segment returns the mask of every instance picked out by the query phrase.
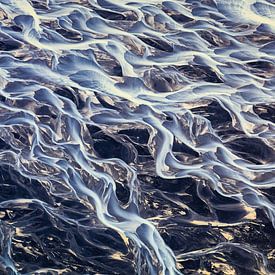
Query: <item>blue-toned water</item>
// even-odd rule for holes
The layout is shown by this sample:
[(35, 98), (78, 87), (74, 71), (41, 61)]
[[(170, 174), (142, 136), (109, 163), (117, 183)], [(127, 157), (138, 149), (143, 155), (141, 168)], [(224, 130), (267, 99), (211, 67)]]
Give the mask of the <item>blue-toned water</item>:
[(275, 272), (275, 181), (275, 2), (271, 0), (146, 0), (133, 1), (123, 0), (0, 0), (0, 274), (73, 274), (151, 274), (173, 275), (178, 274), (271, 274)]

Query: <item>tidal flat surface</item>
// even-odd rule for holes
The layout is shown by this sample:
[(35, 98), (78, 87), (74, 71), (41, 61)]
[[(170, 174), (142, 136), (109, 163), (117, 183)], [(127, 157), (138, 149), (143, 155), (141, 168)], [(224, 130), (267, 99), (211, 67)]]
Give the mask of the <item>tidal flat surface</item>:
[(203, 275), (256, 275), (275, 274), (275, 17), (275, 0), (136, 0), (0, 0), (0, 275), (132, 275), (176, 275), (180, 274)]

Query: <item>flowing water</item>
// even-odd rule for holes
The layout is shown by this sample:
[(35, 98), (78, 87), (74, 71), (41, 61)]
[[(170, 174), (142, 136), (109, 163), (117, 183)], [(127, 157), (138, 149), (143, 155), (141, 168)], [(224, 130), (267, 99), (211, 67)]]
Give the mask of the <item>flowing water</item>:
[(275, 0), (137, 0), (0, 0), (0, 274), (153, 274), (272, 274), (275, 270), (275, 181)]

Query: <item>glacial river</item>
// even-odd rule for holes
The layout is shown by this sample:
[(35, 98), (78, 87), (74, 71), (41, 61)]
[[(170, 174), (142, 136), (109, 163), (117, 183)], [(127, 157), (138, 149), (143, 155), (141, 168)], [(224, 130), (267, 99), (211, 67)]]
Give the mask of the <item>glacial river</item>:
[(274, 274), (275, 268), (275, 0), (135, 0), (0, 0), (0, 274), (9, 275), (112, 275), (169, 275), (188, 274), (251, 275)]

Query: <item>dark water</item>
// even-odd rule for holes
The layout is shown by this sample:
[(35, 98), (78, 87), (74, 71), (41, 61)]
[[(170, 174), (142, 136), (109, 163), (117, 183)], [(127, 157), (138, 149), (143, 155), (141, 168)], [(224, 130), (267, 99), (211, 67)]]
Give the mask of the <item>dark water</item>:
[(275, 274), (275, 176), (275, 0), (184, 0), (180, 1), (142, 0), (137, 1), (119, 0), (0, 0), (0, 274), (141, 274), (220, 274)]

